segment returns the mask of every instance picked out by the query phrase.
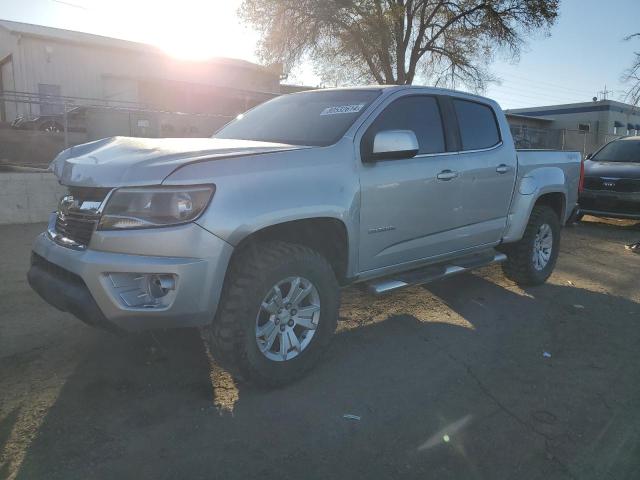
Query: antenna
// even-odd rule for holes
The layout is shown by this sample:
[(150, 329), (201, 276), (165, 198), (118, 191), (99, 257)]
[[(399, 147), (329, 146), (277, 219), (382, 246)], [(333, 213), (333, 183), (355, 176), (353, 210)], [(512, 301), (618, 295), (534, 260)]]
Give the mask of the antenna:
[(598, 94), (601, 98), (601, 100), (607, 100), (610, 93), (613, 93), (613, 91), (607, 89), (606, 83), (604, 86), (604, 90), (599, 91)]

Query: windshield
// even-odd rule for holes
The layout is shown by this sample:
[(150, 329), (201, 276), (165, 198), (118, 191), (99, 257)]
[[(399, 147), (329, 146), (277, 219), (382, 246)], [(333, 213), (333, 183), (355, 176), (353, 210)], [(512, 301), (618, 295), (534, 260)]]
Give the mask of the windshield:
[(617, 162), (640, 163), (640, 140), (621, 140), (619, 141), (614, 141), (606, 145), (591, 158), (593, 160), (605, 162)]
[(216, 133), (212, 138), (238, 139), (313, 146), (326, 146), (337, 142), (374, 99), (380, 94), (380, 90), (349, 90), (337, 91), (312, 91), (278, 97), (254, 108), (228, 124)]

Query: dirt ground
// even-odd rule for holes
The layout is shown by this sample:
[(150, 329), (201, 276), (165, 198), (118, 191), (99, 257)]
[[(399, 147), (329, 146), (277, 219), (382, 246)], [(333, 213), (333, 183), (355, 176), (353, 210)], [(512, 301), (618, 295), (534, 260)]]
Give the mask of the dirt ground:
[(36, 479), (139, 478), (168, 479), (298, 478), (543, 479), (640, 479), (640, 256), (624, 250), (624, 244), (640, 237), (640, 223), (588, 219), (582, 224), (564, 230), (559, 265), (547, 285), (523, 290), (503, 278), (497, 266), (425, 287), (418, 287), (375, 298), (355, 288), (345, 290), (339, 330), (325, 360), (302, 381), (281, 390), (263, 391), (237, 382), (211, 362), (197, 330), (162, 332), (121, 339), (91, 328), (43, 303), (29, 288), (25, 280), (31, 242), (44, 225), (1, 226), (0, 232), (0, 478)]

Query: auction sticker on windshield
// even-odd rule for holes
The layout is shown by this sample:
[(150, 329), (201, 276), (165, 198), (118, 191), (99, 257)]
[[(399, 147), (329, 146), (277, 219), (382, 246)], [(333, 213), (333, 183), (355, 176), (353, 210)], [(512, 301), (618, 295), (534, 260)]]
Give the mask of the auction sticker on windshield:
[(360, 111), (364, 106), (364, 104), (357, 104), (353, 105), (346, 105), (330, 107), (325, 108), (319, 115), (330, 115), (341, 114), (356, 113)]

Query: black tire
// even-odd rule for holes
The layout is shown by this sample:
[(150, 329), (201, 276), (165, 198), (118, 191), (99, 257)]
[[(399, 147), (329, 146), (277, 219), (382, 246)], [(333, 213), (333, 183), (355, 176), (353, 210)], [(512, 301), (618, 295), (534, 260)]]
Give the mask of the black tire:
[[(538, 205), (533, 208), (522, 239), (515, 243), (503, 246), (502, 251), (508, 256), (507, 261), (503, 263), (503, 272), (508, 278), (521, 285), (526, 286), (540, 285), (548, 279), (554, 269), (559, 252), (560, 232), (561, 228), (558, 216), (551, 208), (543, 205)], [(540, 228), (544, 223), (550, 227), (552, 235), (552, 244), (551, 253), (547, 263), (542, 269), (537, 269), (534, 264), (533, 255), (536, 236)]]
[(566, 226), (571, 226), (577, 223), (581, 222), (581, 221), (584, 216), (584, 214), (580, 212), (579, 208), (576, 208), (572, 213), (566, 223), (568, 225)]
[[(212, 355), (224, 368), (250, 382), (267, 387), (283, 386), (301, 377), (317, 363), (329, 344), (336, 327), (340, 302), (340, 291), (333, 269), (326, 259), (316, 251), (304, 246), (277, 241), (249, 245), (236, 255), (227, 277), (216, 316), (209, 330), (209, 337)], [(263, 300), (272, 287), (283, 279), (292, 276), (301, 276), (312, 282), (318, 291), (321, 308), (318, 326), (308, 345), (294, 358), (284, 361), (275, 361), (268, 358), (259, 350), (255, 335), (256, 319)]]

